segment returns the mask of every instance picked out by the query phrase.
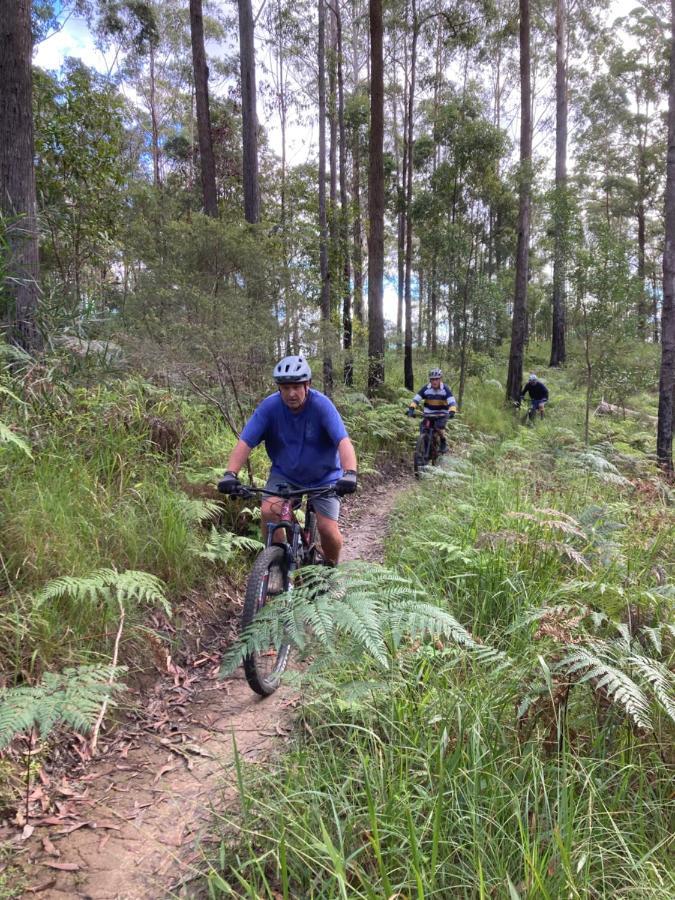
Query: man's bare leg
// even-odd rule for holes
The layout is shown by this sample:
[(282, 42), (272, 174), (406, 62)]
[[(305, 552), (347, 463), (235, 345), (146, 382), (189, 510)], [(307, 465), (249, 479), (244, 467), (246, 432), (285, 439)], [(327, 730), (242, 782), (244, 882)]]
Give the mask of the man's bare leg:
[(343, 538), (339, 529), (337, 521), (317, 512), (315, 512), (320, 538), (322, 552), (327, 561), (337, 565), (343, 545)]
[[(267, 542), (268, 525), (279, 521), (281, 507), (284, 502), (282, 498), (268, 496), (262, 501), (261, 508), (261, 512), (262, 522), (261, 527), (263, 544)], [(286, 541), (286, 533), (284, 529), (277, 529), (274, 533), (273, 541), (279, 543)]]

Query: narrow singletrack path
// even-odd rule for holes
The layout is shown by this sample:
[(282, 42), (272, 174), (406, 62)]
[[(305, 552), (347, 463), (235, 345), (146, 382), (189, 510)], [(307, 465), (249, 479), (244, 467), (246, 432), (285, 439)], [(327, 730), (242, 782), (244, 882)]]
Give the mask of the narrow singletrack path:
[[(200, 845), (208, 844), (212, 804), (222, 807), (224, 799), (237, 797), (233, 743), (243, 760), (262, 763), (282, 750), (291, 732), (293, 710), (301, 698), (288, 684), (263, 701), (249, 689), (240, 670), (224, 681), (217, 679), (219, 648), (211, 648), (186, 667), (161, 680), (140, 700), (141, 714), (104, 756), (90, 763), (82, 774), (49, 789), (59, 799), (46, 810), (43, 819), (31, 819), (35, 829), (24, 842), (12, 841), (16, 859), (28, 878), (24, 896), (58, 900), (83, 897), (93, 900), (154, 900), (167, 897), (192, 897), (197, 864), (201, 859)], [(373, 486), (344, 504), (345, 560), (381, 561), (388, 520), (396, 498), (411, 482), (400, 478), (395, 487)]]

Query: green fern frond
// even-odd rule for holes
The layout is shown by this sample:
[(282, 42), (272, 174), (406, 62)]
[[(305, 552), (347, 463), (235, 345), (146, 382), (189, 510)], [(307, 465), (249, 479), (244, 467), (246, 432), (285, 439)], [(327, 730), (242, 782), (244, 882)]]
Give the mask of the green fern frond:
[(80, 577), (63, 576), (48, 583), (37, 595), (35, 599), (36, 608), (47, 602), (66, 597), (76, 602), (95, 604), (101, 602), (109, 602), (114, 598), (123, 603), (134, 601), (150, 605), (160, 605), (167, 615), (171, 615), (171, 607), (165, 595), (164, 583), (151, 573), (135, 570), (117, 571), (113, 569), (101, 569), (87, 576)]
[(237, 535), (228, 531), (218, 530), (214, 525), (211, 529), (209, 538), (201, 550), (196, 551), (196, 555), (212, 562), (220, 562), (226, 564), (240, 551), (254, 552), (262, 549), (263, 545), (260, 541), (249, 537)]
[(591, 683), (595, 692), (601, 692), (621, 708), (637, 726), (646, 730), (652, 730), (648, 699), (640, 687), (623, 671), (587, 649), (578, 649), (560, 661), (553, 671), (564, 672), (568, 677), (581, 676), (573, 679), (581, 683)]
[(218, 519), (222, 513), (221, 505), (216, 500), (206, 500), (185, 497), (181, 499), (181, 511), (186, 522), (190, 524), (200, 524), (205, 522), (214, 521)]
[(4, 444), (8, 444), (15, 447), (31, 458), (32, 458), (32, 452), (27, 442), (15, 434), (4, 422), (0, 421), (0, 445)]
[(361, 564), (334, 570), (319, 569), (315, 575), (310, 568), (300, 572), (301, 585), (274, 600), (263, 608), (225, 657), (222, 672), (229, 675), (246, 655), (286, 641), (302, 649), (311, 638), (313, 655), (333, 658), (345, 652), (340, 648), (346, 644), (346, 652), (353, 658), (354, 653), (367, 656), (381, 668), (387, 670), (404, 637), (415, 639), (434, 637), (445, 639), (480, 662), (509, 664), (506, 655), (477, 641), (449, 612), (425, 600), (417, 589), (399, 575), (384, 568)]
[(100, 666), (93, 665), (66, 669), (61, 673), (45, 673), (40, 684), (33, 686), (22, 686), (0, 690), (0, 749), (6, 747), (15, 736), (35, 728), (44, 739), (57, 724), (63, 723), (80, 732), (89, 732), (97, 717), (103, 702), (107, 697), (109, 705), (114, 704), (116, 694), (124, 690), (124, 686), (116, 681), (126, 670), (122, 667)]
[(629, 655), (626, 660), (628, 664), (634, 667), (649, 684), (657, 701), (672, 721), (675, 723), (675, 680), (672, 673), (664, 666), (657, 661), (640, 655)]
[[(527, 610), (507, 629), (507, 633), (513, 633), (529, 626), (547, 617), (562, 618), (578, 617), (582, 619), (592, 615), (595, 612), (585, 605), (577, 604), (558, 604), (550, 606), (546, 606), (534, 609)], [(607, 617), (601, 614), (606, 621)]]

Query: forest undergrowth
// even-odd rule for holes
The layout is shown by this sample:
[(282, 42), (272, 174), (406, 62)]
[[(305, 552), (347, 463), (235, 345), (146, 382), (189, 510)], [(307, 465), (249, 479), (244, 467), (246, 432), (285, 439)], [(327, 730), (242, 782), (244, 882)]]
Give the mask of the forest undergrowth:
[[(583, 405), (566, 375), (551, 376), (553, 400), (544, 421), (525, 429), (503, 407), (499, 385), (485, 378), (451, 428), (451, 456), (398, 503), (387, 546), (387, 567), (339, 573), (314, 614), (297, 591), (290, 630), (305, 616), (310, 628), (297, 637), (314, 661), (303, 678), (310, 699), (301, 711), (295, 748), (266, 770), (240, 763), (240, 805), (222, 809), (217, 827), (223, 841), (206, 879), (209, 896), (345, 898), (423, 897), (665, 897), (674, 892), (672, 781), (675, 705), (673, 695), (673, 495), (646, 454), (648, 428), (638, 419), (593, 419), (590, 445), (582, 443)], [(419, 603), (432, 604), (439, 612), (421, 613)]]

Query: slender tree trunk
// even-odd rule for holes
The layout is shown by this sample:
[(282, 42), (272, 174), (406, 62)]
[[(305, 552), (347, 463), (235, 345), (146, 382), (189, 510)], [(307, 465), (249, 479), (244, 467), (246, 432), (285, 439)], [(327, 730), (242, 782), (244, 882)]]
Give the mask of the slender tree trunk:
[(333, 389), (333, 370), (330, 346), (331, 302), (331, 290), (328, 260), (328, 246), (326, 196), (326, 94), (325, 71), (325, 33), (326, 11), (325, 0), (319, 0), (318, 9), (318, 65), (319, 133), (319, 214), (320, 242), (321, 314), (323, 369), (323, 389), (326, 396), (331, 396)]
[(646, 296), (645, 285), (646, 278), (645, 251), (646, 238), (645, 223), (646, 212), (645, 207), (645, 170), (644, 149), (640, 147), (639, 155), (637, 184), (638, 194), (636, 214), (638, 229), (638, 244), (637, 273), (639, 294), (638, 305), (638, 334), (643, 341), (647, 338), (647, 322), (649, 310)]
[(414, 390), (414, 379), (412, 353), (412, 304), (411, 287), (412, 265), (412, 202), (413, 158), (412, 154), (414, 131), (414, 105), (416, 70), (417, 43), (419, 28), (417, 13), (416, 0), (412, 0), (412, 13), (413, 29), (410, 62), (410, 84), (408, 94), (408, 106), (406, 119), (407, 129), (406, 136), (407, 180), (405, 188), (405, 324), (404, 351), (404, 385), (409, 390)]
[(671, 0), (671, 31), (668, 121), (667, 171), (665, 199), (665, 245), (663, 261), (663, 301), (661, 321), (661, 339), (662, 351), (660, 371), (657, 437), (657, 458), (659, 463), (668, 474), (673, 474), (672, 438), (673, 434), (673, 396), (675, 389), (675, 0)]
[(343, 336), (343, 348), (345, 352), (344, 371), (344, 383), (350, 386), (353, 382), (352, 336), (351, 272), (349, 248), (349, 200), (347, 190), (347, 147), (344, 114), (344, 88), (342, 22), (339, 0), (336, 0), (335, 13), (337, 65), (338, 111), (339, 156), (340, 224), (340, 251), (342, 260)]
[(334, 9), (330, 0), (326, 0), (327, 17), (326, 22), (326, 30), (328, 81), (327, 109), (329, 128), (329, 198), (328, 213), (329, 235), (329, 262), (332, 290), (332, 319), (337, 322), (337, 307), (341, 293), (341, 268), (337, 197), (338, 167), (337, 73), (336, 60), (336, 34)]
[(239, 18), (241, 88), (242, 106), (243, 174), (244, 206), (245, 220), (250, 223), (258, 223), (260, 215), (259, 202), (257, 141), (256, 85), (255, 66), (254, 29), (251, 0), (238, 0)]
[(39, 268), (32, 107), (32, 67), (31, 0), (0, 0), (0, 210), (7, 219), (6, 223), (9, 248), (4, 289), (13, 302), (13, 309), (9, 312), (10, 339), (31, 352), (42, 348), (42, 337), (36, 323), (39, 300)]
[(430, 304), (430, 349), (433, 356), (437, 355), (437, 327), (438, 305), (438, 280), (436, 254), (435, 251), (432, 266)]
[(360, 324), (364, 324), (363, 293), (363, 247), (360, 188), (360, 170), (361, 164), (360, 135), (357, 127), (355, 131), (352, 152), (353, 169), (352, 174), (352, 194), (354, 217), (352, 225), (353, 261), (354, 316)]
[(417, 345), (418, 349), (421, 349), (423, 345), (424, 321), (424, 298), (425, 280), (423, 267), (420, 264), (418, 275), (418, 309), (417, 332)]
[(511, 341), (506, 391), (508, 399), (518, 400), (522, 384), (523, 362), (527, 313), (527, 292), (529, 249), (531, 164), (531, 144), (532, 140), (531, 123), (530, 42), (530, 23), (529, 0), (520, 0), (520, 59), (521, 105), (520, 166), (519, 207), (517, 231), (516, 271)]
[[(354, 129), (352, 151), (352, 195), (353, 213), (352, 234), (353, 248), (352, 252), (353, 266), (353, 315), (362, 326), (364, 323), (363, 292), (363, 250), (361, 196), (361, 149), (360, 142), (361, 138), (360, 129), (357, 125)], [(352, 0), (352, 60), (354, 91), (358, 90), (360, 71), (359, 63), (358, 24), (358, 11), (357, 0)]]
[(567, 91), (566, 0), (556, 0), (556, 158), (554, 216), (554, 258), (553, 281), (552, 326), (550, 366), (562, 366), (566, 359), (565, 332), (566, 322), (566, 261), (569, 225), (567, 187), (567, 120), (568, 116)]
[(209, 74), (205, 51), (202, 6), (202, 0), (190, 0), (190, 22), (198, 133), (201, 167), (201, 177), (204, 209), (206, 214), (214, 218), (218, 216), (217, 196), (215, 174), (215, 162), (212, 139), (208, 90), (208, 80)]
[(383, 36), (382, 0), (369, 0), (371, 76), (370, 84), (371, 114), (369, 148), (369, 176), (368, 187), (369, 224), (368, 243), (368, 314), (369, 332), (368, 355), (368, 392), (373, 393), (384, 381), (384, 329), (383, 306), (384, 238), (384, 177), (383, 154), (384, 115)]
[(151, 152), (153, 163), (153, 175), (154, 185), (157, 189), (161, 186), (160, 165), (159, 131), (157, 110), (156, 91), (155, 48), (155, 42), (151, 41), (149, 47), (150, 100), (151, 130)]

